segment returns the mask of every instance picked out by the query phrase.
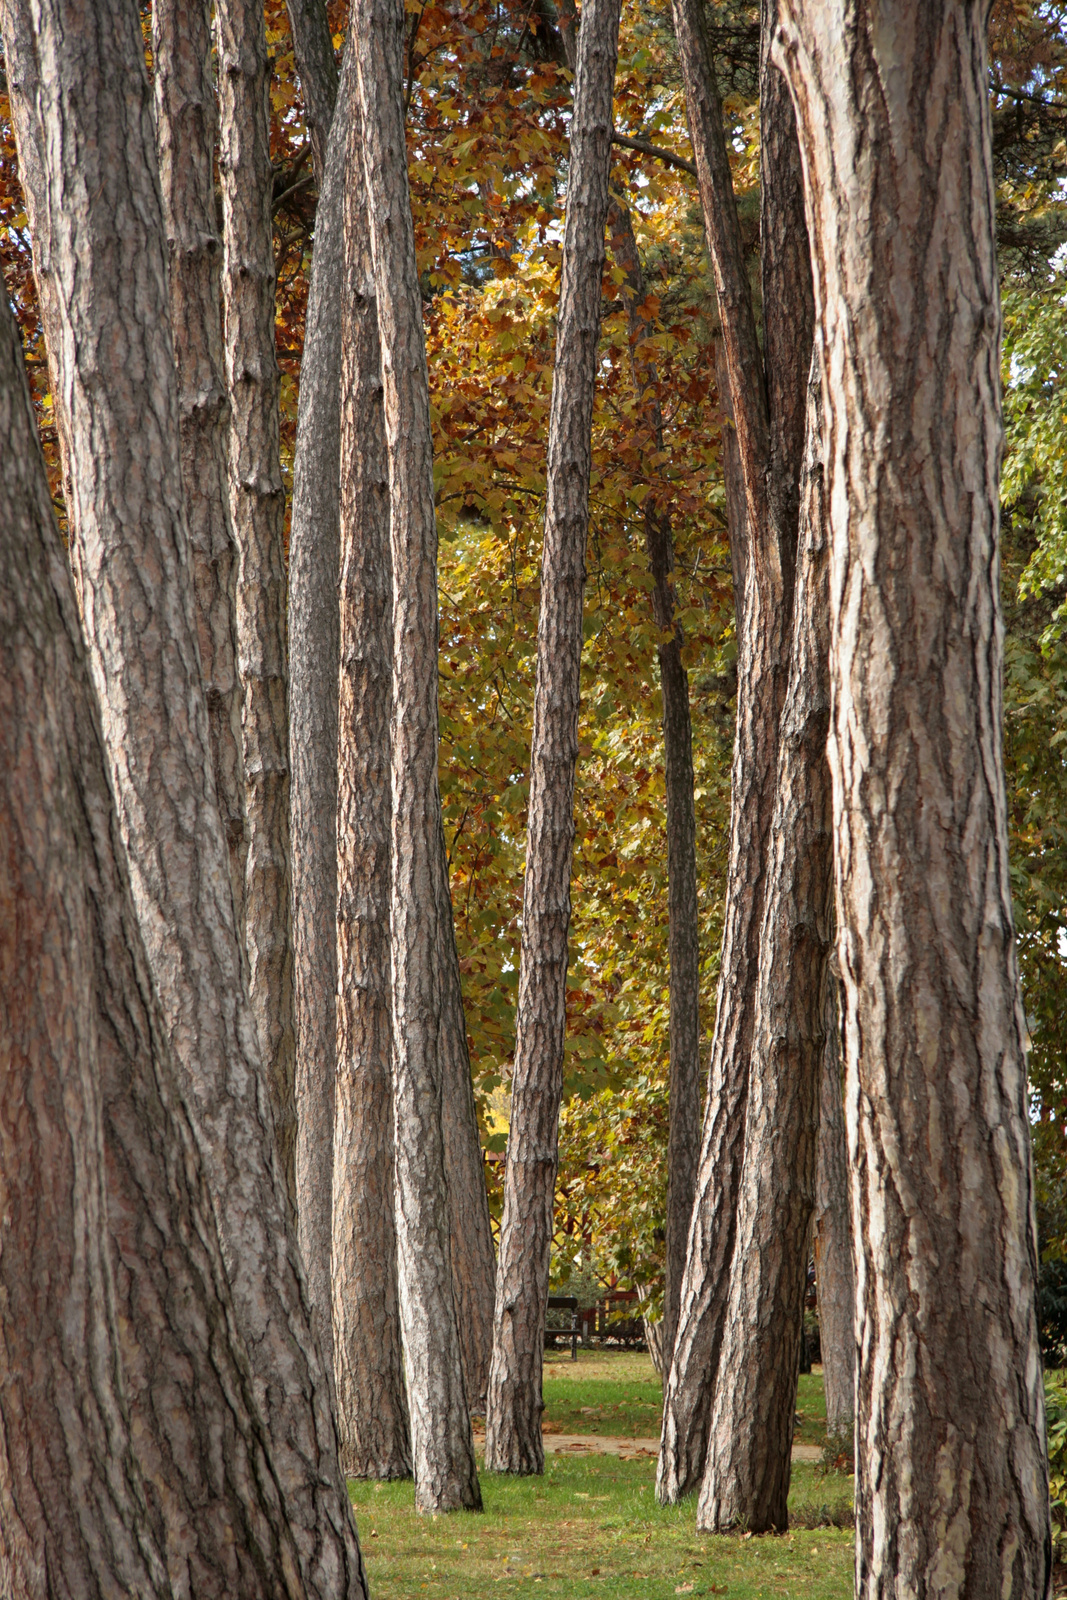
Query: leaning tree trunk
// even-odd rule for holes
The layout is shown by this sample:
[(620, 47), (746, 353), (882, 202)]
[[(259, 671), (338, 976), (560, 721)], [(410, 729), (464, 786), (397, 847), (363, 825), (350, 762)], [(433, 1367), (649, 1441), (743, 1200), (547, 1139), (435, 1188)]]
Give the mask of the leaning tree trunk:
[(346, 177), (344, 197), (345, 271), (342, 323), (340, 527), (341, 558), (337, 856), (337, 1064), (333, 1182), (333, 1291), (336, 1383), (343, 1466), (357, 1478), (409, 1477), (411, 1460), (397, 1295), (390, 998), (390, 727), (392, 656), (392, 599), (388, 465), (383, 412), (377, 309), (363, 167), (363, 140), (358, 105), (347, 108)]
[[(657, 648), (663, 709), (668, 880), (669, 1018), (669, 1113), (664, 1312), (657, 1341), (661, 1361), (673, 1351), (700, 1146), (699, 949), (694, 784), (688, 676), (682, 657), (684, 634), (676, 616), (673, 534), (669, 517), (650, 493), (645, 502), (645, 539), (653, 588), (651, 597), (653, 616), (661, 635)], [(650, 448), (663, 452), (663, 426), (653, 366), (638, 353), (648, 332), (645, 277), (629, 211), (614, 199), (608, 211), (613, 255), (626, 276), (624, 286), (635, 382)]]
[(1037, 1263), (1026, 1090), (1025, 1035), (1013, 938), (1001, 732), (1002, 625), (998, 573), (999, 318), (983, 4), (783, 0), (775, 48), (798, 104), (818, 305), (825, 343), (826, 493), (831, 522), (831, 737), (839, 955), (843, 984), (852, 1206), (857, 1244), (857, 1595), (1046, 1596), (1052, 1587), (1041, 1368), (1034, 1309)]
[[(796, 539), (796, 491), (775, 482), (778, 472), (799, 472), (799, 447), (790, 462), (785, 443), (797, 417), (795, 405), (772, 414), (751, 304), (717, 87), (701, 9), (695, 0), (672, 0), (707, 241), (714, 272), (735, 436), (745, 490), (747, 547), (733, 556), (735, 579), (744, 581), (738, 616), (737, 717), (732, 777), (731, 832), (720, 974), (700, 1158), (674, 1352), (665, 1394), (656, 1494), (669, 1503), (692, 1491), (701, 1480), (726, 1306), (745, 1133), (745, 1109), (756, 1012), (762, 922), (767, 879), (765, 851), (773, 816), (777, 768), (778, 724), (787, 684)], [(767, 356), (788, 349), (791, 373), (801, 361), (803, 389), (810, 352), (793, 326), (793, 348), (770, 329), (776, 315), (792, 323), (798, 286), (785, 280), (765, 302)], [(786, 196), (775, 196), (774, 220)], [(765, 206), (761, 230), (769, 232)], [(743, 531), (730, 526), (732, 542)]]
[(547, 495), (541, 589), (516, 1044), (486, 1427), (486, 1466), (491, 1470), (539, 1474), (545, 1462), (541, 1432), (543, 1339), (548, 1292), (563, 1064), (583, 609), (593, 409), (609, 189), (613, 88), (618, 44), (619, 0), (587, 0), (580, 37), (571, 136), (563, 263), (548, 448)]
[(823, 1368), (827, 1434), (831, 1440), (842, 1443), (854, 1433), (856, 1351), (854, 1325), (855, 1301), (855, 1270), (849, 1211), (849, 1169), (844, 1113), (840, 1031), (840, 996), (836, 962), (830, 961), (826, 972), (823, 1058), (820, 1079), (820, 1102), (813, 1240), (815, 1263), (821, 1358)]
[(417, 1505), (424, 1510), (441, 1511), (482, 1505), (462, 1369), (461, 1346), (451, 1268), (438, 1038), (442, 996), (439, 932), (441, 809), (438, 774), (436, 533), (428, 378), (408, 181), (402, 86), (404, 15), (402, 0), (361, 0), (353, 14), (374, 273), (377, 292), (391, 504), (393, 679), (391, 774), (392, 808), (390, 914), (397, 1240), (401, 1313), (408, 1378)]
[(0, 1262), (0, 1294), (21, 1313), (4, 1321), (0, 1387), (0, 1582), (12, 1596), (93, 1595), (298, 1596), (303, 1592), (242, 1342), (237, 1334), (211, 1208), (144, 954), (108, 781), (97, 704), (90, 685), (67, 563), (56, 532), (13, 320), (5, 304), (0, 307), (0, 433), (9, 445), (0, 463), (6, 509), (0, 539), (0, 827), (15, 848), (0, 852), (0, 903), (19, 910), (0, 918), (0, 964), (5, 992), (24, 997), (18, 1008), (0, 1007), (0, 1052), (10, 1065), (0, 1102), (5, 1243)]
[[(286, 1193), (274, 1148), (270, 1110), (234, 920), (226, 843), (217, 805), (206, 707), (201, 683), (179, 462), (177, 397), (167, 295), (167, 273), (151, 104), (137, 13), (119, 0), (98, 0), (91, 14), (62, 0), (43, 0), (34, 6), (40, 79), (36, 105), (19, 104), (19, 119), (39, 117), (50, 138), (19, 120), (17, 136), (37, 138), (44, 155), (45, 193), (37, 196), (35, 254), (61, 334), (54, 356), (62, 380), (61, 405), (69, 423), (71, 548), (137, 915), (209, 1183), (238, 1320), (252, 1362), (258, 1408), (269, 1429), (274, 1467), (308, 1596), (362, 1593), (358, 1549), (337, 1453), (328, 1387), (311, 1332)], [(17, 0), (3, 0), (4, 40)]]
[(154, 0), (152, 32), (157, 143), (169, 261), (170, 305), (177, 371), (182, 479), (193, 559), (199, 645), (220, 811), (227, 840), (238, 927), (243, 927), (247, 852), (242, 725), (243, 691), (237, 662), (236, 593), (238, 556), (230, 510), (227, 453), (229, 402), (225, 379), (220, 297), (221, 252), (214, 185), (214, 160), (217, 113), (211, 54), (211, 6), (203, 0)]
[(337, 781), (339, 624), (340, 369), (343, 260), (342, 214), (349, 124), (356, 105), (355, 47), (348, 45), (318, 201), (300, 380), (289, 550), (289, 730), (291, 757), (290, 822), (293, 907), (296, 1140), (295, 1169), (299, 1238), (323, 1360), (333, 1369), (332, 1212), (336, 1057)]
[(339, 92), (339, 77), (329, 23), (326, 0), (287, 0), (294, 53), (304, 106), (305, 120), (312, 148), (313, 166), (321, 204), (325, 188), (330, 134)]
[(780, 724), (777, 795), (767, 854), (768, 878), (735, 1244), (709, 1433), (708, 1455), (697, 1513), (698, 1527), (718, 1533), (740, 1525), (754, 1533), (786, 1528), (798, 1367), (815, 1178), (820, 1079), (824, 1041), (824, 979), (832, 928), (831, 790), (826, 745), (829, 717), (828, 644), (828, 538), (822, 488), (820, 374), (813, 360), (788, 693)]
[(219, 157), (223, 219), (226, 370), (231, 402), (229, 450), (231, 508), (239, 553), (237, 592), (238, 659), (244, 694), (242, 717), (248, 834), (244, 933), (249, 963), (250, 995), (265, 1063), (279, 1155), (290, 1198), (295, 1209), (295, 1058), (289, 846), (289, 772), (284, 540), (285, 494), (281, 473), (279, 433), (279, 381), (274, 332), (275, 269), (273, 249), (269, 93), (270, 70), (262, 5), (253, 0), (217, 0), (220, 128)]

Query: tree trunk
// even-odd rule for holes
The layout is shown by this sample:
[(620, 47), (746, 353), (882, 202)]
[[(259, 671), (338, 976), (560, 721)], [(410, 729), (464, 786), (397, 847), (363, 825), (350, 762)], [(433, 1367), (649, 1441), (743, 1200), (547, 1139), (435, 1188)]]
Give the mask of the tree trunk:
[(211, 6), (203, 0), (154, 0), (152, 36), (157, 143), (169, 261), (170, 306), (177, 371), (182, 481), (193, 561), (199, 644), (220, 812), (226, 836), (238, 926), (243, 926), (247, 853), (244, 760), (241, 726), (243, 691), (237, 665), (236, 594), (238, 555), (230, 510), (227, 456), (229, 402), (225, 379), (220, 299), (221, 254), (214, 186), (214, 160), (217, 114), (211, 55)]
[(326, 0), (287, 0), (294, 53), (304, 106), (305, 119), (312, 148), (313, 167), (321, 205), (326, 179), (329, 139), (339, 92), (339, 76), (328, 19)]
[(390, 484), (393, 591), (392, 809), (390, 914), (397, 1237), (401, 1316), (407, 1362), (417, 1507), (441, 1511), (482, 1505), (462, 1373), (461, 1347), (451, 1268), (438, 1039), (442, 994), (439, 930), (441, 811), (438, 775), (436, 532), (428, 380), (408, 182), (402, 87), (404, 12), (400, 0), (360, 0), (350, 25), (356, 29), (360, 108), (380, 337)]
[(27, 1002), (0, 1012), (0, 1052), (11, 1067), (0, 1102), (5, 1241), (0, 1263), (0, 1296), (20, 1314), (5, 1317), (0, 1356), (0, 1583), (11, 1596), (94, 1595), (297, 1596), (303, 1593), (242, 1343), (236, 1332), (214, 1221), (143, 950), (109, 786), (96, 701), (89, 680), (67, 564), (55, 527), (13, 320), (5, 304), (0, 307), (0, 432), (10, 446), (0, 462), (6, 510), (0, 542), (0, 819), (14, 848), (0, 852), (0, 962), (4, 989)]
[(1041, 1369), (1035, 1319), (1036, 1250), (1023, 1021), (1013, 940), (1001, 735), (1002, 628), (998, 572), (999, 332), (991, 145), (985, 51), (986, 6), (899, 0), (893, 6), (784, 0), (776, 48), (798, 105), (819, 313), (825, 342), (826, 494), (831, 523), (831, 737), (839, 958), (843, 981), (852, 1206), (857, 1243), (857, 1595), (1047, 1596), (1052, 1589)]
[(830, 945), (832, 868), (830, 775), (825, 753), (829, 718), (828, 643), (828, 539), (822, 489), (820, 374), (813, 360), (789, 687), (780, 725), (777, 792), (773, 825), (767, 851), (768, 877), (741, 1181), (730, 1285), (710, 1423), (708, 1456), (698, 1508), (698, 1527), (718, 1533), (740, 1525), (753, 1532), (785, 1529), (809, 1240), (814, 1196), (820, 1074), (824, 1043), (824, 973)]
[(295, 1057), (289, 849), (289, 774), (284, 547), (285, 494), (280, 465), (278, 372), (274, 328), (275, 267), (273, 251), (269, 103), (270, 70), (262, 6), (253, 0), (217, 0), (220, 123), (219, 166), (223, 204), (225, 343), (231, 414), (229, 441), (231, 506), (239, 553), (237, 592), (238, 659), (244, 694), (242, 717), (248, 834), (244, 933), (250, 972), (250, 993), (267, 1074), (277, 1145), (288, 1192), (295, 1211)]
[(813, 1242), (814, 1246), (821, 1355), (824, 1378), (827, 1435), (837, 1442), (854, 1433), (856, 1351), (854, 1325), (855, 1301), (855, 1270), (849, 1211), (849, 1170), (844, 1114), (839, 1011), (839, 980), (835, 963), (830, 962), (826, 974), (823, 1060), (820, 1081), (820, 1104)]
[[(253, 1364), (257, 1405), (269, 1428), (275, 1470), (308, 1595), (362, 1594), (358, 1549), (337, 1454), (328, 1388), (311, 1333), (285, 1191), (277, 1162), (254, 1017), (250, 1009), (233, 914), (226, 844), (216, 800), (207, 715), (201, 684), (178, 451), (178, 415), (160, 193), (154, 161), (152, 108), (137, 14), (118, 0), (99, 0), (90, 14), (61, 0), (42, 0), (34, 9), (40, 78), (37, 107), (44, 128), (45, 194), (35, 208), (44, 232), (35, 252), (59, 318), (62, 407), (70, 422), (72, 554), (137, 914), (211, 1191), (238, 1321)], [(12, 0), (4, 0), (5, 36)]]
[(491, 1470), (540, 1474), (544, 1460), (541, 1432), (543, 1334), (547, 1305), (564, 1047), (571, 871), (592, 423), (609, 189), (613, 89), (618, 40), (619, 0), (587, 0), (579, 41), (548, 452), (546, 517), (542, 569), (516, 1042), (487, 1417), (485, 1465)]
[[(700, 1133), (699, 952), (694, 785), (688, 675), (682, 659), (684, 635), (675, 613), (673, 534), (669, 518), (650, 493), (645, 502), (645, 537), (653, 588), (651, 598), (654, 619), (661, 635), (657, 648), (661, 683), (665, 769), (669, 918), (669, 1028), (670, 1048), (668, 1170), (664, 1311), (657, 1342), (667, 1353), (673, 1350), (699, 1155)], [(650, 449), (663, 451), (663, 427), (654, 368), (637, 353), (649, 329), (643, 309), (647, 287), (629, 211), (613, 198), (608, 212), (613, 256), (627, 277), (624, 285), (635, 383)]]
[(289, 550), (289, 725), (291, 760), (290, 819), (293, 907), (296, 1139), (295, 1166), (299, 1236), (315, 1323), (324, 1359), (334, 1370), (333, 1297), (331, 1274), (334, 1120), (336, 1053), (337, 788), (339, 613), (340, 378), (343, 259), (342, 213), (349, 123), (356, 106), (355, 51), (347, 47), (317, 209), (300, 381)]
[[(790, 465), (786, 441), (796, 422), (796, 406), (772, 417), (743, 256), (717, 86), (701, 10), (694, 0), (672, 0), (707, 240), (713, 266), (737, 447), (745, 490), (746, 528), (729, 528), (732, 542), (744, 530), (747, 548), (733, 557), (735, 584), (743, 578), (743, 598), (738, 613), (738, 706), (732, 777), (731, 836), (719, 985), (700, 1158), (675, 1346), (666, 1392), (656, 1492), (662, 1502), (674, 1502), (698, 1486), (703, 1470), (735, 1236), (736, 1208), (745, 1138), (745, 1110), (754, 1026), (766, 881), (766, 852), (775, 801), (779, 720), (787, 684), (796, 539), (795, 492), (774, 482), (777, 472), (799, 472), (799, 450)], [(792, 307), (777, 308), (776, 295), (791, 292), (784, 271), (764, 309), (768, 322), (777, 314), (792, 320)], [(790, 372), (811, 354), (774, 338), (767, 327), (767, 349), (788, 350)], [(768, 153), (776, 147), (775, 107), (761, 106), (761, 126), (770, 113)], [(761, 229), (768, 233), (767, 197), (764, 193)], [(772, 191), (773, 217), (784, 199)]]
[(363, 169), (363, 139), (358, 104), (348, 110), (344, 205), (345, 271), (342, 323), (341, 432), (341, 583), (337, 845), (337, 949), (338, 977), (333, 1226), (335, 1365), (343, 1465), (358, 1478), (409, 1477), (411, 1457), (398, 1312), (390, 1010), (390, 726), (392, 655), (392, 597), (388, 466), (383, 412), (377, 310)]

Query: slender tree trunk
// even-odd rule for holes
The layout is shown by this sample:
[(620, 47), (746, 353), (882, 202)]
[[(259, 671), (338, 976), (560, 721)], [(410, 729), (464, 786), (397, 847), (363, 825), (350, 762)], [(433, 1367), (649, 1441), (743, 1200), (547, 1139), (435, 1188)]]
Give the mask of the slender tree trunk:
[(341, 430), (341, 580), (337, 849), (338, 1026), (333, 1221), (335, 1364), (343, 1465), (358, 1478), (399, 1478), (411, 1474), (411, 1453), (403, 1373), (397, 1288), (390, 1000), (390, 715), (392, 691), (392, 599), (388, 465), (384, 421), (377, 310), (363, 169), (363, 139), (358, 104), (348, 114), (344, 208), (345, 270), (342, 323)]
[(193, 559), (199, 645), (220, 811), (227, 840), (238, 925), (243, 927), (247, 849), (242, 713), (243, 691), (237, 665), (236, 598), (238, 555), (230, 511), (227, 454), (229, 403), (225, 379), (220, 297), (221, 254), (214, 186), (214, 161), (217, 113), (211, 54), (211, 6), (203, 0), (154, 0), (152, 31), (157, 144), (169, 260), (170, 305), (178, 383), (182, 480)]
[[(767, 880), (766, 853), (775, 801), (779, 720), (787, 684), (796, 540), (796, 488), (800, 449), (790, 458), (787, 440), (796, 432), (797, 406), (783, 403), (790, 376), (808, 357), (792, 306), (778, 305), (783, 296), (803, 294), (802, 284), (791, 283), (784, 263), (769, 265), (775, 293), (764, 298), (767, 350), (788, 358), (788, 370), (774, 381), (775, 413), (771, 413), (743, 256), (717, 87), (701, 9), (695, 0), (672, 0), (706, 234), (716, 283), (723, 351), (746, 504), (746, 549), (733, 557), (735, 580), (745, 584), (738, 616), (738, 706), (732, 778), (731, 836), (719, 985), (700, 1158), (672, 1365), (666, 1388), (656, 1493), (663, 1502), (675, 1501), (696, 1487), (703, 1473), (709, 1416), (719, 1358), (735, 1235), (736, 1209), (745, 1139), (745, 1112), (758, 987), (760, 943)], [(788, 174), (766, 169), (760, 227), (769, 244), (778, 235), (777, 218), (788, 209)], [(781, 107), (761, 102), (766, 156), (778, 148)], [(793, 338), (773, 336), (769, 323), (780, 314)], [(792, 470), (794, 488), (775, 481)], [(731, 541), (743, 530), (730, 527)]]
[(741, 1524), (753, 1533), (786, 1528), (799, 1352), (814, 1194), (820, 1077), (824, 1044), (824, 977), (832, 926), (831, 790), (826, 745), (829, 717), (828, 632), (828, 537), (823, 496), (818, 366), (813, 361), (789, 686), (780, 726), (776, 806), (767, 855), (768, 877), (737, 1223), (724, 1330), (711, 1415), (708, 1456), (698, 1508), (698, 1527), (719, 1533)]
[(10, 1596), (95, 1595), (296, 1596), (303, 1593), (243, 1347), (235, 1326), (211, 1208), (144, 956), (108, 781), (98, 713), (82, 645), (67, 562), (56, 532), (13, 320), (6, 305), (0, 307), (0, 432), (9, 445), (0, 463), (6, 510), (0, 539), (0, 823), (12, 846), (0, 854), (0, 963), (4, 992), (21, 996), (18, 1007), (0, 1007), (0, 1053), (9, 1066), (0, 1103), (5, 1242), (0, 1262), (0, 1295), (19, 1315), (5, 1317), (0, 1352), (0, 1583)]
[(486, 1466), (492, 1470), (539, 1474), (544, 1461), (541, 1431), (543, 1338), (548, 1291), (566, 1014), (566, 988), (584, 590), (592, 424), (609, 190), (613, 87), (618, 45), (619, 0), (587, 0), (579, 41), (548, 452), (547, 497), (539, 622), (516, 1046), (495, 1309), (493, 1351), (487, 1409)]
[[(58, 315), (62, 405), (70, 427), (71, 547), (135, 904), (166, 1026), (178, 1062), (212, 1196), (238, 1321), (253, 1364), (257, 1405), (270, 1431), (274, 1466), (308, 1596), (362, 1593), (358, 1548), (340, 1468), (327, 1384), (312, 1337), (286, 1195), (275, 1152), (258, 1042), (234, 924), (225, 836), (219, 816), (198, 651), (178, 452), (178, 412), (151, 100), (137, 15), (119, 0), (99, 0), (90, 14), (62, 0), (44, 0), (34, 7), (40, 79), (36, 112), (50, 132), (44, 150), (46, 186), (34, 209), (44, 232), (37, 258)], [(5, 41), (10, 11), (20, 0), (3, 0)]]
[(844, 1116), (840, 1029), (840, 994), (836, 963), (830, 962), (826, 973), (823, 1059), (820, 1080), (820, 1104), (814, 1227), (813, 1234), (827, 1429), (830, 1439), (839, 1440), (854, 1432), (856, 1351), (854, 1325), (855, 1303), (855, 1270), (849, 1211), (848, 1155)]
[(396, 1133), (396, 1211), (401, 1315), (408, 1375), (417, 1506), (439, 1512), (481, 1504), (466, 1397), (451, 1267), (438, 1037), (442, 998), (439, 924), (441, 809), (438, 775), (436, 534), (428, 380), (408, 182), (402, 91), (403, 7), (399, 0), (361, 0), (354, 13), (365, 167), (380, 336), (389, 468), (393, 583), (393, 697), (391, 723), (391, 935), (394, 1121)]
[(355, 47), (348, 44), (318, 200), (300, 382), (289, 549), (289, 700), (291, 765), (290, 816), (293, 904), (296, 1141), (295, 1166), (299, 1236), (320, 1347), (333, 1371), (332, 1285), (331, 1264), (336, 1037), (337, 803), (339, 612), (340, 381), (343, 262), (342, 214), (349, 124), (356, 107)]
[(289, 1196), (295, 1209), (295, 1057), (289, 847), (289, 772), (284, 547), (285, 492), (281, 474), (279, 434), (279, 382), (274, 333), (275, 268), (273, 251), (269, 105), (270, 70), (262, 5), (253, 0), (217, 0), (220, 128), (219, 161), (223, 208), (226, 369), (231, 401), (229, 449), (231, 507), (239, 552), (237, 591), (238, 660), (244, 692), (242, 717), (248, 838), (244, 931), (250, 970), (250, 994), (266, 1068), (277, 1144)]
[(873, 8), (862, 0), (817, 5), (785, 0), (775, 46), (798, 105), (819, 313), (825, 339), (826, 493), (831, 523), (831, 738), (839, 957), (843, 979), (852, 1208), (857, 1242), (857, 1595), (1047, 1596), (1051, 1571), (1041, 1371), (1035, 1316), (1036, 1247), (1022, 1011), (1013, 939), (1001, 738), (1002, 627), (998, 572), (999, 320), (984, 6), (909, 1)]
[(326, 0), (286, 0), (297, 69), (304, 105), (305, 119), (312, 148), (314, 170), (321, 205), (328, 161), (328, 146), (339, 90), (339, 76), (328, 19)]
[[(645, 500), (645, 537), (653, 588), (651, 599), (654, 619), (662, 635), (657, 647), (663, 708), (669, 913), (669, 1011), (670, 1051), (666, 1275), (660, 1348), (673, 1351), (699, 1154), (700, 1134), (699, 953), (694, 786), (688, 676), (682, 658), (684, 636), (675, 611), (673, 534), (669, 518), (650, 494)], [(647, 287), (629, 211), (613, 198), (608, 212), (613, 256), (624, 273), (634, 379), (651, 448), (663, 451), (663, 425), (652, 366), (637, 353), (648, 331), (644, 309)]]

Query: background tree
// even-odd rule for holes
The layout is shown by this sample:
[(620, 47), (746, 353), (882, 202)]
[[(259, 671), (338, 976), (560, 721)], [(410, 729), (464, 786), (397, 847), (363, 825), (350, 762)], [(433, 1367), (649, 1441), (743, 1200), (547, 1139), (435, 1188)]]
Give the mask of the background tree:
[(840, 994), (836, 963), (830, 960), (826, 975), (823, 1060), (821, 1074), (813, 1238), (818, 1304), (820, 1347), (823, 1372), (828, 1437), (851, 1448), (854, 1430), (855, 1398), (855, 1269), (849, 1210), (849, 1174), (843, 1099), (843, 1081), (840, 1032)]
[(1046, 1595), (1051, 1578), (1035, 1301), (1036, 1263), (1022, 1017), (1013, 942), (1001, 745), (1001, 625), (996, 556), (1000, 440), (997, 284), (983, 8), (897, 5), (888, 34), (865, 4), (844, 4), (834, 15), (786, 0), (775, 45), (798, 106), (820, 323), (825, 340), (826, 490), (831, 522), (831, 755), (852, 1185), (858, 1254), (857, 1593), (867, 1596), (952, 1582), (958, 1589)]

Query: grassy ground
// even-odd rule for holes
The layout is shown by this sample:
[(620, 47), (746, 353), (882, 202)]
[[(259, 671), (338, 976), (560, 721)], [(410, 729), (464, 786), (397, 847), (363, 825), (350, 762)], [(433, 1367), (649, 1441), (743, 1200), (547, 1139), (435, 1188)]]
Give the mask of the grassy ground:
[[(412, 1595), (434, 1600), (493, 1600), (514, 1592), (549, 1600), (580, 1600), (593, 1596), (622, 1600), (669, 1600), (675, 1595), (847, 1600), (852, 1591), (852, 1544), (850, 1479), (796, 1463), (790, 1500), (791, 1532), (783, 1537), (709, 1537), (695, 1531), (695, 1501), (671, 1508), (657, 1506), (654, 1493), (655, 1462), (604, 1457), (548, 1457), (543, 1479), (517, 1479), (482, 1473), (483, 1513), (434, 1518), (416, 1515), (412, 1484), (352, 1484), (353, 1500), (374, 1600), (407, 1600)], [(548, 1359), (545, 1388), (550, 1417), (565, 1431), (647, 1437), (658, 1431), (659, 1385), (645, 1356), (583, 1356), (575, 1366)], [(814, 1431), (820, 1411), (821, 1379), (815, 1378), (801, 1406)]]

